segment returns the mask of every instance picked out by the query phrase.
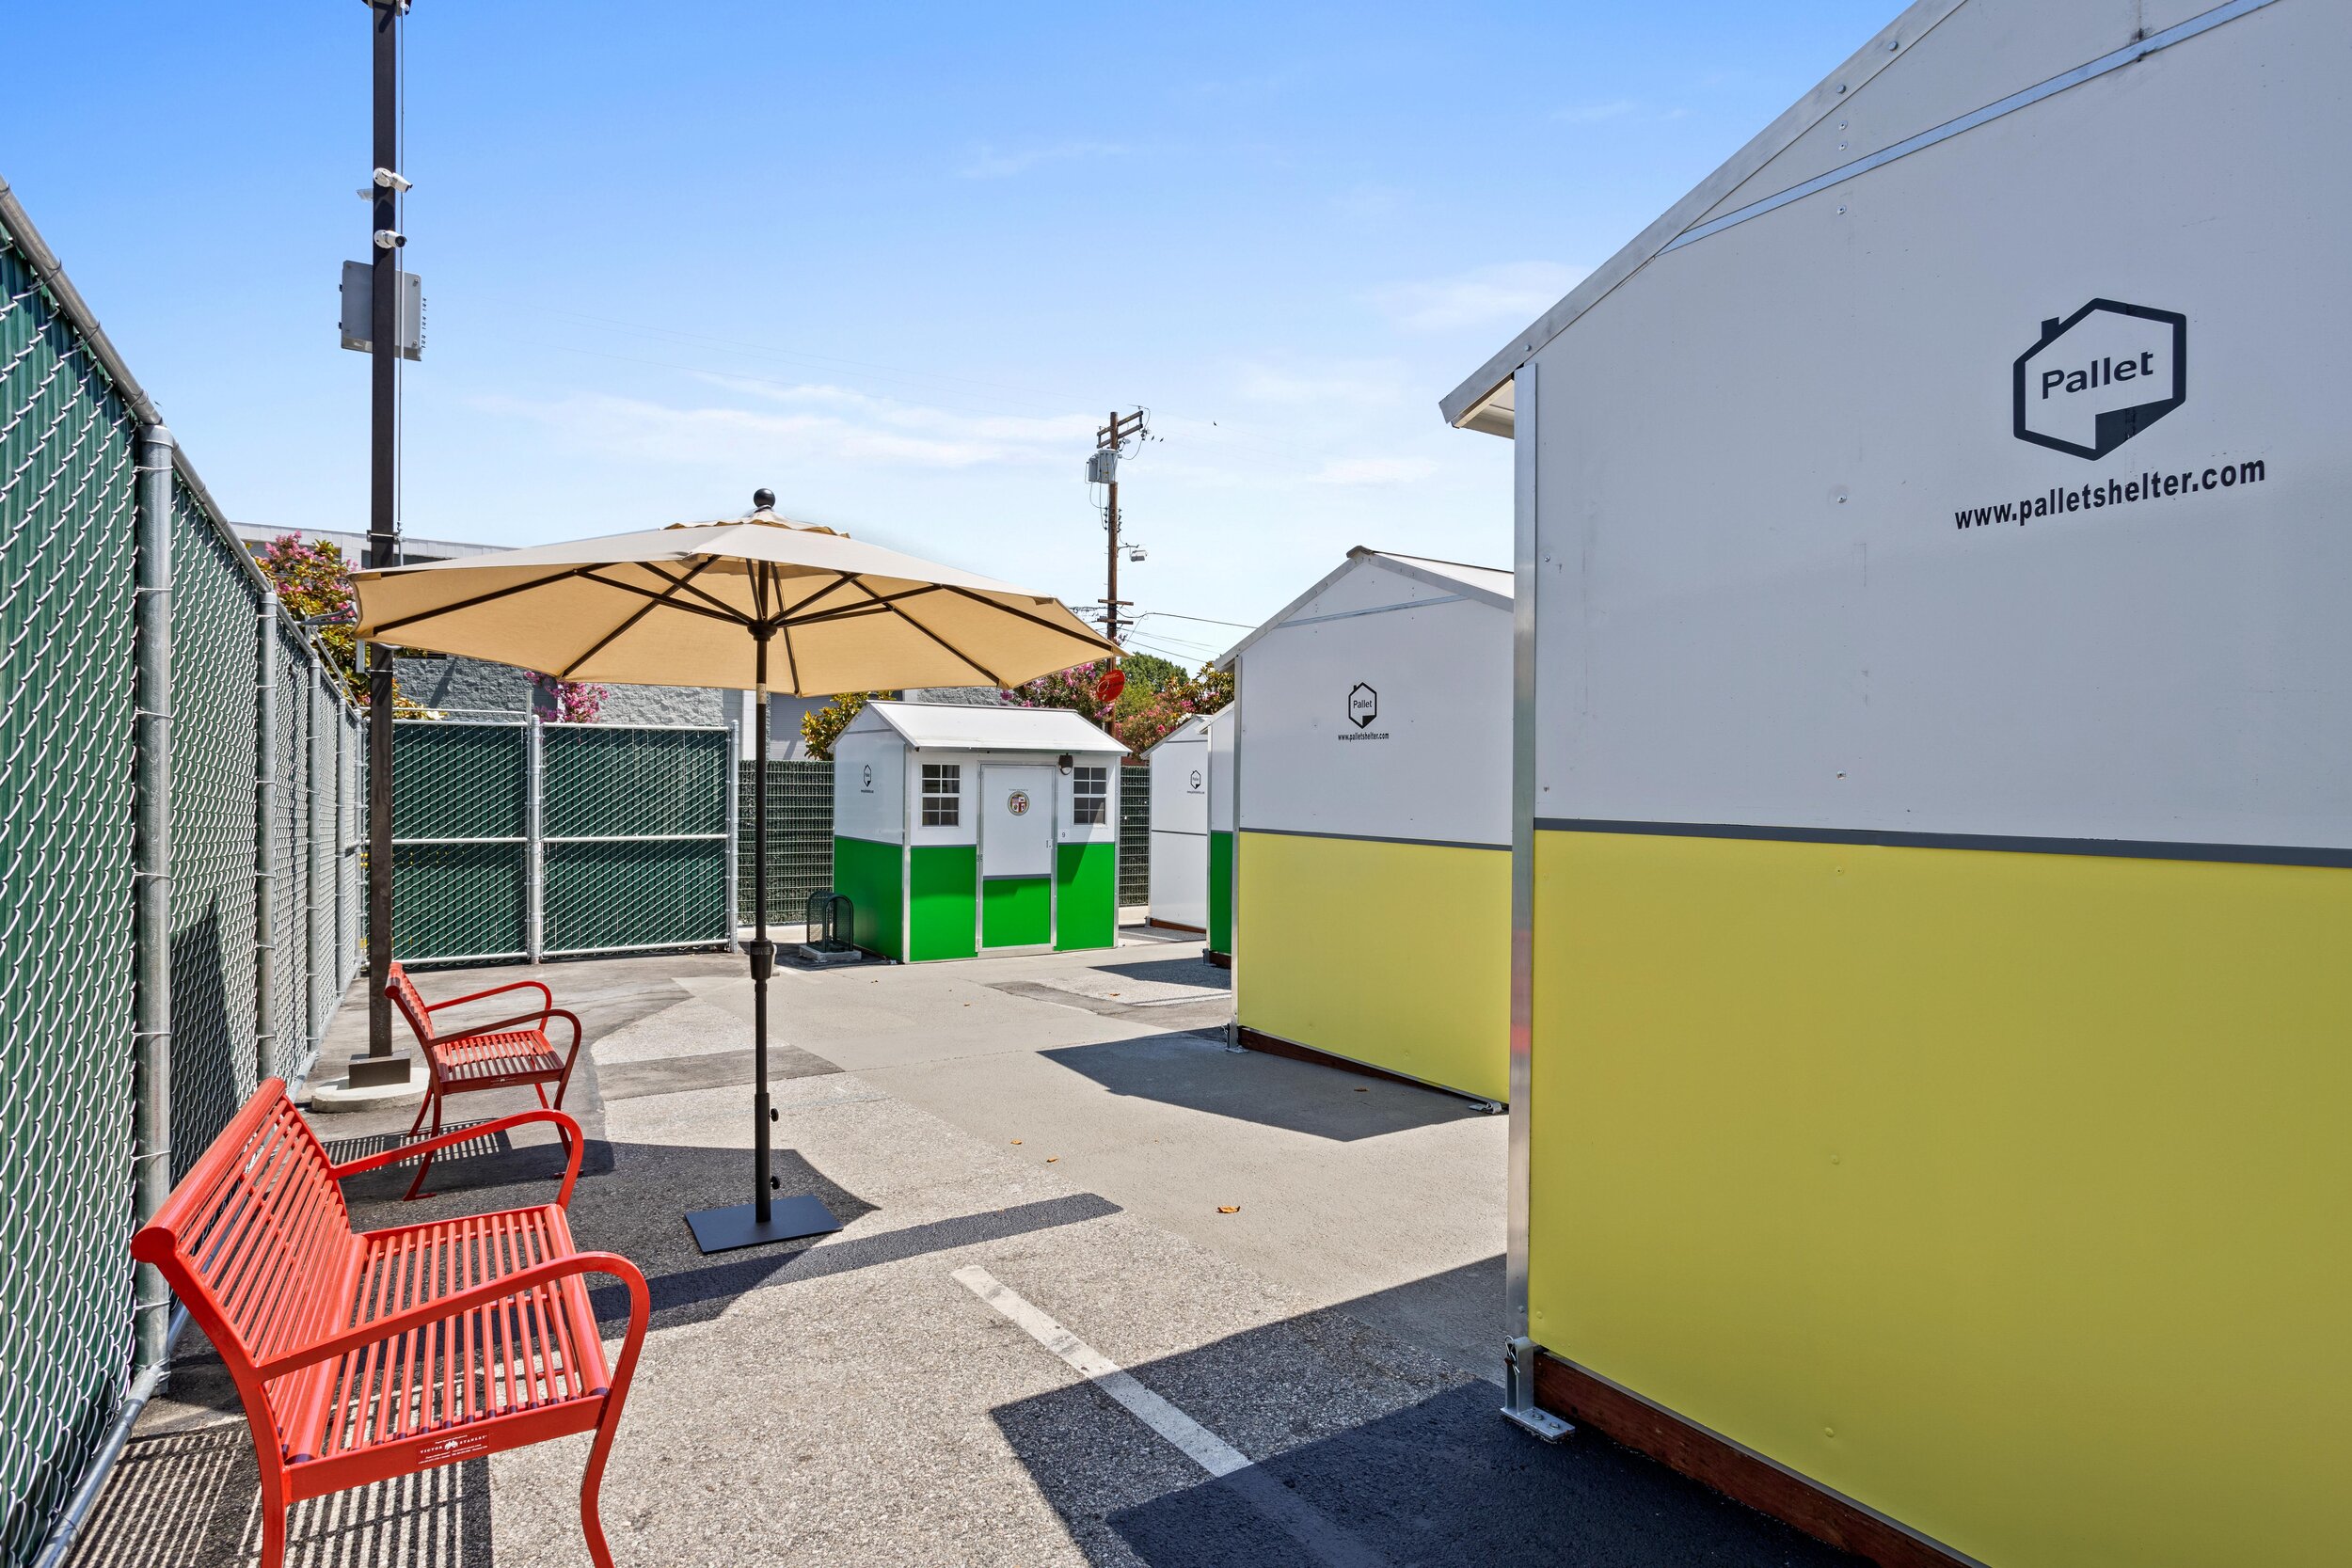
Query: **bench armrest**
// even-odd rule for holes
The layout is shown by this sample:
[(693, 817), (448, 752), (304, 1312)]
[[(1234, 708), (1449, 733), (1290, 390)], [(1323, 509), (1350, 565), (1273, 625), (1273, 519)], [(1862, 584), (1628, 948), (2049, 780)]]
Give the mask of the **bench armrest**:
[(578, 1123), (566, 1113), (548, 1109), (533, 1109), (501, 1117), (489, 1122), (439, 1134), (347, 1163), (329, 1166), (328, 1175), (336, 1180), (401, 1162), (427, 1152), (469, 1142), (529, 1122), (548, 1121), (557, 1124), (568, 1150), (567, 1166), (555, 1206), (567, 1209), (581, 1166), (584, 1140)]
[(616, 1253), (580, 1252), (537, 1263), (499, 1278), (375, 1319), (256, 1365), (253, 1371), (263, 1381), (272, 1381), (310, 1366), (360, 1350), (532, 1291), (567, 1276), (596, 1274), (616, 1278), (628, 1289), (632, 1306), (622, 1364), (615, 1369), (614, 1385), (624, 1385), (649, 1316), (649, 1292), (644, 1275), (633, 1262)]
[(537, 989), (541, 993), (548, 1008), (552, 1008), (553, 1001), (551, 990), (545, 982), (536, 980), (521, 980), (494, 987), (485, 990), (436, 1003), (427, 1004), (426, 1011), (430, 1013), (510, 991), (524, 989)]
[(435, 1034), (423, 1042), (430, 1046), (439, 1046), (496, 1034), (525, 1023), (542, 1027), (548, 1018), (559, 1016), (573, 1020), (576, 1038), (579, 1033), (579, 1022), (571, 1014), (556, 1009), (542, 1009), (532, 1013)]

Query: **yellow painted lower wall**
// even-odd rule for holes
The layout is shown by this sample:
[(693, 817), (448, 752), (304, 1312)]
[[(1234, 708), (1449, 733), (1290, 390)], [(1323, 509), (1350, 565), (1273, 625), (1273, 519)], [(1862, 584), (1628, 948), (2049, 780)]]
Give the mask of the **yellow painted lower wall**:
[(1508, 851), (1244, 832), (1240, 835), (1235, 941), (1236, 1013), (1243, 1025), (1327, 1053), (1497, 1101), (1507, 1098), (1509, 862)]
[(2352, 870), (1546, 832), (1538, 835), (1531, 1269), (1533, 1336), (1549, 1349), (1998, 1568), (2301, 1567), (2352, 1561)]

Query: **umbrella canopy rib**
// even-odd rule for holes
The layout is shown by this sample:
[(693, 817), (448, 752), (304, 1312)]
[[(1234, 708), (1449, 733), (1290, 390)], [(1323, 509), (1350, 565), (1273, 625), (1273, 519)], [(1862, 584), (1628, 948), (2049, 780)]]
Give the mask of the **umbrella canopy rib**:
[(453, 603), (438, 606), (377, 625), (370, 630), (369, 641), (387, 641), (387, 634), (423, 621), (453, 613), (561, 581), (584, 576), (593, 571), (593, 567), (576, 567), (526, 582), (512, 585)]
[(849, 585), (867, 594), (882, 611), (894, 615), (948, 652), (954, 657), (1001, 689), (1009, 684), (998, 674), (915, 618), (899, 610), (889, 600), (874, 593), (862, 582), (854, 579)]
[(668, 594), (649, 601), (596, 640), (588, 649), (564, 666), (557, 674), (558, 679), (569, 679), (575, 671), (668, 602), (670, 595), (690, 588), (692, 578), (712, 564), (712, 558), (705, 558), (681, 578), (675, 580)]
[(701, 588), (691, 586), (694, 578), (719, 562), (722, 557), (707, 555), (698, 559), (692, 569), (675, 578), (659, 562), (643, 562), (645, 568), (739, 624), (743, 618), (739, 609)]
[(647, 598), (684, 613), (693, 614), (740, 626), (746, 623), (740, 612), (732, 610), (715, 610), (678, 601), (672, 597), (675, 588), (660, 591), (598, 575), (605, 567), (594, 566), (580, 570), (577, 575), (598, 585)]

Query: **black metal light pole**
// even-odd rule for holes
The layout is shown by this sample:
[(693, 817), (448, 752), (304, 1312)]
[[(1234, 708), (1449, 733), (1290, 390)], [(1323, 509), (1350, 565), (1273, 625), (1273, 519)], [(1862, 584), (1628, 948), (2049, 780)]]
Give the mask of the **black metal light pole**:
[[(837, 1231), (842, 1226), (821, 1200), (812, 1195), (797, 1195), (777, 1205), (772, 1195), (780, 1181), (772, 1173), (771, 1129), (777, 1116), (771, 1103), (768, 1071), (768, 994), (775, 946), (770, 939), (767, 886), (769, 708), (768, 649), (775, 632), (767, 570), (755, 567), (753, 581), (755, 675), (754, 862), (755, 940), (747, 944), (754, 992), (755, 1101), (755, 1196), (754, 1202), (689, 1212), (686, 1220), (704, 1255), (771, 1242), (797, 1239)], [(755, 495), (755, 509), (773, 506), (773, 494), (764, 489)]]
[[(398, 565), (397, 531), (397, 371), (400, 343), (399, 123), (398, 26), (409, 0), (369, 0), (373, 29), (373, 161), (371, 214), (371, 467), (369, 568), (383, 569)], [(372, 645), (368, 649), (368, 906), (369, 1043), (367, 1053), (349, 1059), (347, 1083), (353, 1088), (405, 1084), (410, 1079), (410, 1059), (391, 1051), (391, 1001), (383, 987), (392, 958), (392, 841), (391, 804), (393, 673), (388, 650)]]

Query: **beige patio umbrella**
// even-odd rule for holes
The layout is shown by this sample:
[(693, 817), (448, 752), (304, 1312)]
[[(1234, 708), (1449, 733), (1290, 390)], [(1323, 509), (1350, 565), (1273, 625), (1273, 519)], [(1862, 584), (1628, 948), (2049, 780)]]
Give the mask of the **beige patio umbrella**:
[(755, 1201), (687, 1216), (704, 1253), (838, 1228), (816, 1197), (797, 1198), (781, 1215), (771, 1198), (767, 1000), (773, 948), (767, 936), (765, 769), (768, 694), (808, 696), (924, 686), (1011, 686), (1120, 650), (1057, 599), (778, 516), (765, 489), (751, 515), (356, 574), (359, 638), (506, 663), (567, 680), (754, 689), (758, 695), (754, 870), (757, 937), (749, 949), (755, 990)]

